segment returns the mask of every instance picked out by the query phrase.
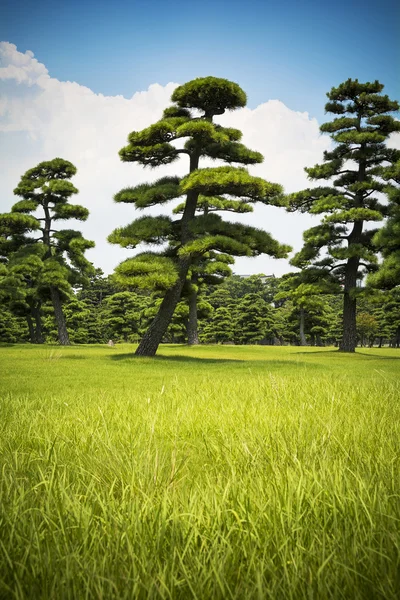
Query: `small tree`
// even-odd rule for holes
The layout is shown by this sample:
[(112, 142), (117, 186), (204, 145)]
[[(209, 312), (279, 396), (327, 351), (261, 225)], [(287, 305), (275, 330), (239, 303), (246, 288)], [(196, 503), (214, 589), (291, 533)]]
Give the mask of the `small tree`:
[[(343, 285), (343, 335), (340, 345), (340, 351), (354, 352), (357, 340), (356, 323), (357, 281), (366, 273), (376, 269), (377, 259), (372, 240), (376, 230), (365, 230), (364, 223), (380, 222), (386, 214), (387, 209), (374, 194), (385, 190), (385, 183), (381, 178), (382, 165), (393, 164), (399, 157), (398, 151), (387, 148), (385, 141), (392, 132), (400, 130), (400, 123), (387, 113), (399, 110), (399, 104), (381, 93), (384, 86), (377, 81), (365, 84), (349, 79), (327, 94), (329, 101), (325, 107), (327, 112), (338, 116), (332, 121), (322, 125), (320, 131), (329, 133), (336, 145), (332, 150), (324, 153), (324, 163), (305, 170), (312, 180), (332, 180), (332, 186), (317, 187), (299, 192), (289, 197), (289, 209), (324, 215), (322, 223), (304, 233), (304, 246), (291, 263), (302, 268), (314, 264), (322, 277), (332, 272)], [(320, 253), (324, 247), (328, 253), (321, 258)]]
[(271, 306), (261, 297), (255, 293), (249, 293), (242, 297), (235, 306), (234, 329), (234, 335), (235, 343), (242, 344), (256, 344), (266, 340), (270, 331), (273, 318)]
[[(57, 158), (51, 161), (43, 162), (24, 174), (14, 193), (23, 199), (13, 205), (11, 213), (0, 215), (0, 230), (2, 234), (2, 247), (14, 269), (19, 265), (22, 267), (35, 259), (35, 287), (41, 296), (51, 298), (58, 330), (58, 339), (61, 344), (66, 345), (70, 343), (62, 307), (62, 303), (71, 295), (71, 286), (81, 283), (86, 275), (93, 272), (93, 267), (84, 256), (85, 250), (94, 246), (93, 242), (86, 240), (79, 231), (53, 229), (56, 221), (74, 219), (85, 221), (89, 214), (87, 209), (81, 206), (69, 204), (69, 199), (78, 191), (69, 180), (77, 171), (73, 164), (65, 160)], [(29, 237), (29, 232), (33, 232), (40, 237)], [(41, 212), (40, 216), (34, 215), (39, 209)]]
[[(157, 314), (140, 343), (136, 354), (153, 356), (168, 327), (192, 265), (206, 253), (211, 251), (241, 256), (252, 256), (264, 253), (277, 257), (285, 257), (290, 247), (281, 245), (264, 231), (237, 223), (224, 222), (218, 214), (210, 213), (195, 216), (199, 201), (214, 202), (220, 198), (239, 204), (251, 204), (257, 202), (278, 204), (282, 190), (280, 186), (250, 175), (245, 168), (228, 166), (199, 169), (200, 159), (207, 157), (241, 165), (249, 165), (262, 162), (262, 156), (240, 144), (241, 132), (235, 129), (223, 127), (214, 123), (213, 117), (246, 105), (246, 95), (238, 85), (224, 79), (207, 77), (194, 80), (177, 88), (172, 95), (173, 106), (165, 110), (162, 119), (143, 131), (131, 133), (128, 138), (129, 144), (119, 152), (122, 160), (152, 167), (171, 163), (184, 154), (189, 160), (189, 174), (182, 179), (175, 177), (165, 177), (151, 184), (143, 184), (123, 190), (114, 196), (116, 201), (133, 203), (139, 210), (185, 197), (183, 214), (176, 219), (165, 216), (139, 218), (126, 227), (117, 229), (109, 237), (110, 243), (117, 243), (124, 247), (133, 248), (142, 243), (163, 246), (162, 251), (142, 253), (122, 263), (115, 271), (120, 285), (145, 287), (163, 291), (164, 297)], [(186, 140), (181, 148), (173, 144), (180, 139)]]
[[(297, 315), (299, 326), (299, 340), (301, 346), (307, 346), (306, 331), (306, 320), (310, 325), (310, 332), (320, 339), (325, 330), (322, 326), (323, 319), (322, 315), (326, 309), (326, 301), (322, 296), (338, 290), (334, 282), (328, 277), (318, 281), (318, 273), (311, 269), (298, 273), (290, 273), (283, 276), (279, 282), (278, 291), (274, 297), (274, 301), (290, 300), (294, 310)], [(321, 318), (314, 319), (317, 314)]]
[(134, 292), (125, 291), (115, 293), (106, 297), (102, 304), (101, 313), (103, 322), (107, 333), (107, 337), (117, 341), (137, 341), (143, 333), (143, 327), (145, 319), (145, 311), (149, 307), (151, 300), (149, 296), (140, 295)]

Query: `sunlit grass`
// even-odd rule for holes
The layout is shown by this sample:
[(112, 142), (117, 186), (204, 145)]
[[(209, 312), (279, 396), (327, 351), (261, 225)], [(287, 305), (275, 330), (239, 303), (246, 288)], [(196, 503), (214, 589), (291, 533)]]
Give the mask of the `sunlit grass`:
[(397, 598), (400, 590), (400, 436), (399, 351), (372, 349), (350, 357), (329, 349), (252, 347), (162, 347), (156, 360), (132, 358), (133, 347), (40, 347), (18, 346), (0, 348), (1, 389), (0, 430), (1, 475), (0, 490), (0, 598), (121, 598), (210, 599)]

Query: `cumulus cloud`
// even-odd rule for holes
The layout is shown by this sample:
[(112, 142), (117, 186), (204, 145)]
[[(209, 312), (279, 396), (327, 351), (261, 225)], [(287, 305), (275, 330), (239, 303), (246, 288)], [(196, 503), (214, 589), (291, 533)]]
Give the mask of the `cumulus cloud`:
[[(86, 236), (96, 241), (96, 247), (88, 257), (106, 272), (111, 272), (118, 262), (132, 253), (110, 245), (106, 241), (106, 236), (116, 227), (126, 224), (137, 216), (132, 206), (113, 204), (112, 195), (123, 187), (154, 179), (167, 174), (184, 174), (188, 168), (184, 157), (176, 164), (154, 170), (146, 170), (137, 165), (120, 163), (117, 151), (125, 144), (127, 135), (130, 131), (142, 129), (159, 118), (177, 84), (172, 83), (162, 86), (156, 83), (128, 99), (121, 96), (104, 96), (74, 82), (62, 82), (50, 76), (45, 66), (37, 61), (31, 51), (21, 54), (13, 44), (0, 42), (0, 84), (2, 91), (0, 103), (0, 134), (2, 141), (0, 147), (0, 211), (8, 211), (15, 200), (12, 191), (25, 171), (39, 162), (59, 156), (71, 161), (78, 167), (78, 174), (73, 181), (80, 191), (77, 201), (90, 209), (90, 218), (82, 227)], [(329, 138), (319, 135), (319, 124), (307, 114), (293, 111), (278, 100), (270, 100), (253, 109), (245, 108), (220, 117), (220, 122), (243, 130), (245, 144), (264, 155), (265, 162), (250, 169), (253, 173), (282, 184), (288, 193), (309, 185), (303, 169), (321, 160), (323, 151), (329, 147)], [(287, 214), (284, 210), (271, 207), (257, 207), (254, 213), (239, 217), (246, 222), (264, 228), (282, 242), (291, 244), (297, 249), (301, 248), (303, 230), (316, 222), (311, 216)], [(281, 274), (289, 270), (287, 261), (275, 261), (265, 256), (254, 259), (238, 259), (234, 270), (239, 273), (270, 273)]]

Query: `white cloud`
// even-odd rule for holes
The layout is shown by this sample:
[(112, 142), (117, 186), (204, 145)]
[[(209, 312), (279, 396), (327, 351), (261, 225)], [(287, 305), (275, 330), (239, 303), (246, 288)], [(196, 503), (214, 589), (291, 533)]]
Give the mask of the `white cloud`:
[[(25, 171), (39, 162), (60, 156), (74, 163), (79, 170), (74, 182), (80, 191), (77, 201), (90, 209), (90, 218), (82, 227), (86, 236), (96, 241), (96, 247), (88, 256), (106, 272), (111, 272), (118, 262), (132, 253), (108, 244), (105, 238), (114, 228), (126, 224), (136, 216), (132, 206), (113, 203), (112, 195), (123, 187), (159, 177), (168, 173), (184, 174), (188, 166), (184, 158), (174, 165), (151, 171), (119, 160), (118, 151), (126, 142), (127, 133), (144, 128), (159, 118), (177, 84), (170, 83), (165, 86), (153, 83), (147, 91), (135, 93), (129, 100), (121, 96), (104, 96), (74, 82), (62, 82), (50, 76), (45, 66), (37, 61), (31, 51), (21, 54), (13, 44), (0, 42), (0, 84), (3, 90), (0, 106), (0, 134), (2, 138), (0, 149), (1, 176), (0, 191), (0, 211), (8, 211), (16, 199), (11, 192)], [(320, 135), (317, 120), (309, 118), (308, 114), (292, 111), (278, 100), (270, 100), (252, 110), (246, 108), (223, 116), (220, 122), (243, 130), (245, 144), (265, 155), (265, 163), (250, 169), (253, 173), (282, 184), (286, 191), (294, 191), (308, 185), (303, 168), (321, 160), (323, 151), (329, 147), (329, 138)], [(270, 231), (280, 242), (289, 243), (297, 249), (301, 247), (302, 231), (316, 221), (311, 216), (287, 214), (284, 210), (271, 207), (257, 207), (254, 213), (244, 216), (242, 220)], [(289, 269), (287, 262), (260, 257), (256, 259), (238, 259), (234, 270), (240, 273), (255, 273), (260, 272), (282, 274)]]

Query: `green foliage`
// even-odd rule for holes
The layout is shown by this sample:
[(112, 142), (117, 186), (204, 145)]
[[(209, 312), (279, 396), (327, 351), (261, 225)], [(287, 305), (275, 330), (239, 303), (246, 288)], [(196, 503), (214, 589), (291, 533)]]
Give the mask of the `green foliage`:
[[(222, 211), (241, 213), (253, 212), (253, 208), (250, 204), (243, 200), (235, 200), (227, 199), (222, 196), (207, 196), (199, 195), (196, 210), (204, 214), (211, 212)], [(185, 203), (181, 203), (173, 211), (174, 214), (184, 213)]]
[[(51, 161), (43, 162), (24, 174), (14, 192), (23, 198), (12, 207), (10, 214), (0, 215), (0, 252), (9, 269), (9, 278), (14, 278), (17, 300), (9, 295), (12, 309), (25, 313), (32, 338), (34, 330), (33, 321), (35, 321), (37, 341), (42, 341), (41, 326), (41, 303), (51, 296), (54, 306), (61, 343), (68, 343), (68, 337), (60, 303), (72, 297), (72, 286), (86, 281), (86, 277), (94, 271), (93, 265), (83, 256), (86, 250), (93, 247), (94, 243), (85, 239), (79, 231), (69, 230), (55, 231), (54, 226), (55, 221), (74, 219), (85, 221), (89, 214), (87, 208), (69, 203), (70, 198), (79, 191), (68, 179), (76, 173), (76, 168), (68, 161), (57, 158)], [(35, 216), (30, 214), (39, 210), (41, 215)], [(35, 236), (29, 238), (30, 231)]]
[(100, 311), (105, 337), (114, 341), (131, 341), (135, 342), (139, 340), (144, 331), (144, 328), (147, 323), (145, 315), (145, 312), (151, 301), (150, 297), (137, 294), (133, 292), (118, 292), (107, 297), (103, 303)]
[[(200, 168), (201, 157), (209, 157), (240, 165), (248, 165), (262, 162), (262, 155), (240, 144), (241, 132), (236, 129), (223, 127), (213, 122), (214, 116), (246, 105), (246, 96), (237, 84), (221, 79), (209, 77), (194, 80), (175, 89), (171, 99), (174, 105), (164, 111), (162, 119), (144, 130), (128, 134), (128, 145), (119, 152), (122, 160), (153, 167), (172, 162), (182, 154), (189, 158), (189, 174), (183, 178), (165, 177), (154, 182), (123, 189), (114, 196), (116, 202), (133, 203), (138, 210), (161, 204), (183, 197), (183, 201), (174, 210), (175, 220), (165, 216), (150, 216), (137, 219), (127, 226), (116, 229), (107, 240), (128, 248), (136, 248), (140, 243), (163, 246), (159, 253), (145, 253), (124, 262), (116, 269), (115, 280), (120, 286), (131, 291), (136, 288), (149, 290), (164, 291), (166, 300), (149, 309), (158, 325), (151, 328), (139, 348), (138, 353), (152, 354), (167, 331), (180, 297), (192, 298), (189, 326), (196, 322), (193, 303), (205, 283), (219, 283), (230, 274), (230, 268), (218, 256), (255, 256), (264, 253), (277, 257), (286, 257), (290, 247), (280, 244), (264, 231), (239, 224), (226, 223), (214, 213), (218, 211), (250, 212), (254, 202), (282, 205), (282, 187), (253, 176), (243, 167), (224, 166), (213, 168)], [(174, 339), (182, 339), (181, 323), (172, 323), (171, 327), (176, 327)], [(179, 308), (183, 324), (186, 305), (184, 301)], [(181, 139), (184, 147), (180, 147), (175, 143)]]
[[(365, 275), (376, 270), (376, 249), (371, 242), (375, 232), (368, 230), (364, 231), (364, 222), (381, 222), (387, 213), (387, 209), (374, 194), (385, 191), (385, 185), (382, 181), (382, 173), (400, 159), (400, 152), (386, 147), (385, 142), (390, 134), (400, 130), (400, 123), (390, 113), (399, 109), (399, 104), (380, 94), (384, 86), (377, 81), (364, 83), (349, 79), (327, 94), (330, 101), (326, 106), (326, 111), (340, 116), (321, 126), (321, 131), (329, 133), (335, 144), (333, 150), (324, 153), (324, 163), (305, 170), (310, 178), (316, 180), (332, 179), (332, 185), (302, 191), (288, 196), (288, 209), (322, 215), (322, 224), (304, 233), (304, 247), (291, 261), (296, 267), (320, 269), (320, 277), (333, 276), (344, 285), (344, 336), (340, 349), (354, 352), (356, 341), (355, 305), (356, 299), (356, 282)], [(326, 254), (321, 259), (321, 251), (324, 247)], [(375, 239), (379, 242), (379, 234)]]
[(181, 183), (182, 192), (192, 191), (205, 196), (213, 196), (225, 194), (247, 198), (250, 201), (268, 202), (269, 199), (273, 199), (282, 193), (282, 187), (277, 184), (271, 184), (258, 177), (251, 176), (246, 169), (242, 168), (224, 167), (218, 167), (214, 168), (206, 168), (195, 171), (184, 178)]
[(164, 177), (151, 184), (141, 184), (137, 186), (129, 188), (126, 188), (114, 195), (115, 202), (134, 203), (137, 208), (145, 208), (159, 204), (163, 204), (170, 200), (174, 199), (180, 196), (181, 194), (179, 186), (180, 182), (180, 178), (176, 177)]
[(178, 107), (183, 108), (196, 109), (204, 111), (204, 116), (209, 117), (222, 114), (227, 110), (232, 110), (245, 106), (247, 101), (246, 95), (243, 91), (237, 84), (225, 79), (209, 77), (198, 78), (176, 88), (172, 95), (171, 100), (176, 103)]
[(1, 302), (2, 298), (0, 296), (0, 343), (19, 343), (27, 341), (29, 339), (27, 327), (22, 317), (15, 314), (5, 305)]
[(164, 291), (172, 286), (177, 280), (178, 274), (175, 262), (170, 258), (154, 253), (147, 252), (139, 254), (132, 258), (126, 260), (116, 267), (114, 278), (115, 282), (120, 286), (127, 288), (135, 288)]
[(388, 220), (384, 227), (376, 233), (373, 239), (374, 246), (382, 253), (384, 259), (377, 273), (370, 276), (368, 280), (371, 285), (383, 289), (389, 289), (400, 285), (400, 159), (395, 164), (380, 170), (379, 173), (388, 183), (385, 188), (389, 201)]
[(169, 240), (174, 239), (173, 230), (173, 224), (171, 219), (167, 216), (149, 217), (145, 216), (138, 219), (126, 227), (117, 229), (107, 237), (110, 243), (118, 244), (127, 248), (134, 248), (138, 245), (143, 242), (150, 244), (162, 244)]

